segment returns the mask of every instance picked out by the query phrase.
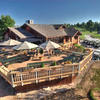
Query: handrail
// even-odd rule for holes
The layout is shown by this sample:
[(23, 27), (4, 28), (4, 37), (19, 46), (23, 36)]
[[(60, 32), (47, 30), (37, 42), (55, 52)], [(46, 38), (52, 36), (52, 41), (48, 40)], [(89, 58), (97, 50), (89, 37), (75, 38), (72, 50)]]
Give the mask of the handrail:
[[(88, 55), (80, 62), (79, 63), (67, 64), (62, 64), (55, 66), (50, 67), (38, 68), (33, 69), (26, 71), (21, 72), (17, 71), (11, 71), (11, 72), (4, 69), (5, 68), (7, 67), (2, 68), (4, 67), (1, 67), (1, 69), (0, 73), (3, 73), (4, 74), (4, 72), (2, 72), (2, 70), (7, 72), (6, 74), (6, 78), (4, 78), (8, 80), (7, 81), (11, 81), (13, 87), (14, 84), (20, 84), (20, 82), (23, 86), (24, 82), (28, 81), (28, 82), (32, 80), (33, 83), (33, 80), (37, 82), (39, 81), (37, 80), (43, 80), (43, 78), (45, 82), (47, 79), (48, 77), (48, 79), (53, 78), (64, 77), (62, 76), (68, 77), (65, 75), (72, 75), (79, 72), (81, 70), (77, 70), (84, 67), (88, 59), (88, 61), (90, 61), (92, 57), (93, 52), (92, 49), (89, 49), (90, 51)], [(8, 79), (7, 78), (8, 76)]]

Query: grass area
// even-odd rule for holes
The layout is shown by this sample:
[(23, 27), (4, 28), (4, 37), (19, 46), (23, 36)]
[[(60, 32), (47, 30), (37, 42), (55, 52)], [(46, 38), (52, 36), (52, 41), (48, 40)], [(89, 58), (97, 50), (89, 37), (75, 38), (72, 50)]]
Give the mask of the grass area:
[(75, 27), (75, 29), (79, 30), (82, 34), (80, 37), (80, 39), (83, 39), (81, 40), (85, 39), (85, 35), (90, 35), (94, 38), (96, 38), (100, 39), (100, 34), (97, 34), (97, 31), (95, 31), (91, 32), (86, 30), (87, 29)]
[(92, 81), (95, 85), (95, 87), (100, 88), (100, 69), (94, 69), (95, 73), (93, 77), (91, 79)]

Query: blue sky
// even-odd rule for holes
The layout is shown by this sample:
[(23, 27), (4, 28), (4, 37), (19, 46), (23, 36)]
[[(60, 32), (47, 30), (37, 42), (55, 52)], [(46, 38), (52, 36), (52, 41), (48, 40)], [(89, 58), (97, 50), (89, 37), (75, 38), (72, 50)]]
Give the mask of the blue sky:
[(95, 21), (99, 21), (100, 23), (100, 0), (0, 0), (0, 14), (9, 15), (15, 20), (17, 25), (21, 25), (22, 24), (28, 19), (33, 19), (35, 24), (54, 24), (69, 23), (73, 24), (79, 22), (87, 21), (91, 19), (91, 20)]

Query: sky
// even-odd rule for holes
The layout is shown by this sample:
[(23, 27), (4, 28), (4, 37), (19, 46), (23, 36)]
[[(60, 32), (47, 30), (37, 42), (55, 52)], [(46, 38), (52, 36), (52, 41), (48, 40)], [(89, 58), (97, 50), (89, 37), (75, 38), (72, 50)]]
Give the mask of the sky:
[(16, 24), (16, 25), (20, 25), (24, 24), (26, 20), (34, 20), (34, 23), (37, 24), (69, 24), (74, 24), (78, 22), (80, 23), (83, 22), (87, 22), (89, 20), (97, 21), (100, 22), (100, 0), (0, 0), (0, 17), (3, 13), (3, 15), (9, 15), (15, 20)]

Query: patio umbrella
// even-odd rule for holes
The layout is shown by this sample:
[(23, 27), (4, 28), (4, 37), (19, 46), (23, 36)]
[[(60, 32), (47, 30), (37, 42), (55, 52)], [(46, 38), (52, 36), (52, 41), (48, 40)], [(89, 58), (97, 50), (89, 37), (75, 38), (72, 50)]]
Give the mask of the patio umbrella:
[(53, 49), (60, 48), (60, 45), (56, 43), (49, 40), (50, 41), (46, 41), (46, 42), (41, 44), (40, 47), (47, 50)]
[(21, 44), (22, 43), (16, 40), (10, 39), (6, 41), (0, 43), (0, 46), (13, 46)]
[(26, 41), (12, 48), (15, 50), (21, 50), (30, 49), (37, 48), (39, 46), (37, 45)]

